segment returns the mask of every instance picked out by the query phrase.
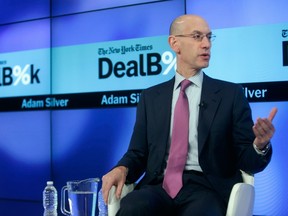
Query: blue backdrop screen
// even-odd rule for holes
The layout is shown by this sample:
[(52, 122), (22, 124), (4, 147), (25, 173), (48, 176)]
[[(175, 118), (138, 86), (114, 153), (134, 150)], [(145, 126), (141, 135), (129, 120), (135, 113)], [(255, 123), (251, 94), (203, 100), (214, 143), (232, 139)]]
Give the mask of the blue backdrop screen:
[[(206, 18), (217, 37), (213, 45), (210, 66), (205, 71), (209, 76), (242, 84), (244, 93), (250, 102), (254, 118), (267, 116), (272, 107), (278, 107), (279, 111), (275, 119), (276, 133), (273, 139), (273, 158), (267, 169), (255, 176), (256, 201), (254, 211), (254, 215), (288, 215), (288, 208), (284, 202), (288, 194), (285, 184), (288, 180), (285, 170), (287, 146), (281, 144), (286, 142), (288, 99), (287, 95), (288, 87), (288, 20), (286, 14), (287, 0), (278, 0), (273, 2), (260, 0), (253, 1), (245, 0), (234, 2), (226, 0), (212, 2), (207, 0), (198, 1), (192, 0), (136, 0), (109, 1), (75, 0), (64, 1), (44, 0), (39, 1), (3, 0), (0, 9), (0, 117), (2, 123), (0, 127), (0, 164), (1, 172), (4, 177), (0, 178), (0, 211), (7, 216), (21, 215), (23, 211), (32, 216), (42, 215), (42, 192), (47, 180), (53, 180), (59, 193), (67, 181), (95, 177), (101, 177), (114, 166), (127, 149), (135, 121), (136, 107), (142, 89), (165, 81), (173, 77), (175, 66), (175, 57), (168, 44), (167, 39), (170, 22), (177, 16), (187, 13), (196, 13)], [(122, 69), (116, 68), (117, 63), (123, 65)]]

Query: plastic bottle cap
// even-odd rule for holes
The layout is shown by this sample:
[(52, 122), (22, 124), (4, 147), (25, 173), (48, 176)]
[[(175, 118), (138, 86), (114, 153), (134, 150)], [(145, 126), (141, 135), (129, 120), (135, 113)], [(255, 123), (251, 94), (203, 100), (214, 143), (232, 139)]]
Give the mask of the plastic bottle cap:
[(53, 185), (53, 181), (47, 181), (47, 185)]

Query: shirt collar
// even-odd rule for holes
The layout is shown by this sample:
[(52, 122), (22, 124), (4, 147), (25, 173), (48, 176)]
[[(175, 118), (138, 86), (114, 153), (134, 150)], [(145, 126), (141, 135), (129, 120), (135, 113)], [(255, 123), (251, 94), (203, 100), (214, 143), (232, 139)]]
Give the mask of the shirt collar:
[[(203, 78), (203, 74), (202, 70), (193, 76), (189, 78), (189, 82), (190, 80), (195, 86), (196, 84), (196, 86), (201, 88), (202, 86)], [(186, 78), (184, 77), (176, 71), (175, 75), (175, 79), (174, 90), (175, 90), (179, 87), (181, 82)]]

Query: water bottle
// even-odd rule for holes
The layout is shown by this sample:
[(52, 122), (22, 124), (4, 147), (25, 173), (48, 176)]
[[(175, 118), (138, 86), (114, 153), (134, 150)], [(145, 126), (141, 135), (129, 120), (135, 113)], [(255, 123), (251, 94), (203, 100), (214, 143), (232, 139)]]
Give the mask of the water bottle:
[(97, 216), (108, 216), (108, 210), (107, 206), (104, 201), (102, 194), (102, 189), (100, 189), (100, 191), (98, 193), (98, 205), (99, 215)]
[(44, 212), (44, 216), (57, 216), (57, 207), (58, 203), (57, 192), (56, 188), (53, 185), (53, 181), (47, 181), (47, 185), (44, 190), (43, 193), (43, 202)]

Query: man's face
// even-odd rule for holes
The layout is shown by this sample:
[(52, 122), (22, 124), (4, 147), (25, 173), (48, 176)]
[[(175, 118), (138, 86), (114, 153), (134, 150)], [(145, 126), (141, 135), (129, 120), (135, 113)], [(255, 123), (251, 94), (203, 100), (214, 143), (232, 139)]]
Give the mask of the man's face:
[(188, 21), (183, 23), (183, 27), (182, 34), (178, 36), (176, 36), (176, 40), (178, 40), (179, 51), (178, 54), (178, 63), (182, 64), (182, 66), (187, 67), (191, 69), (198, 70), (208, 67), (210, 58), (210, 54), (211, 42), (208, 38), (210, 37), (211, 33), (210, 29), (206, 22), (202, 20), (190, 20), (192, 21), (186, 20)]

